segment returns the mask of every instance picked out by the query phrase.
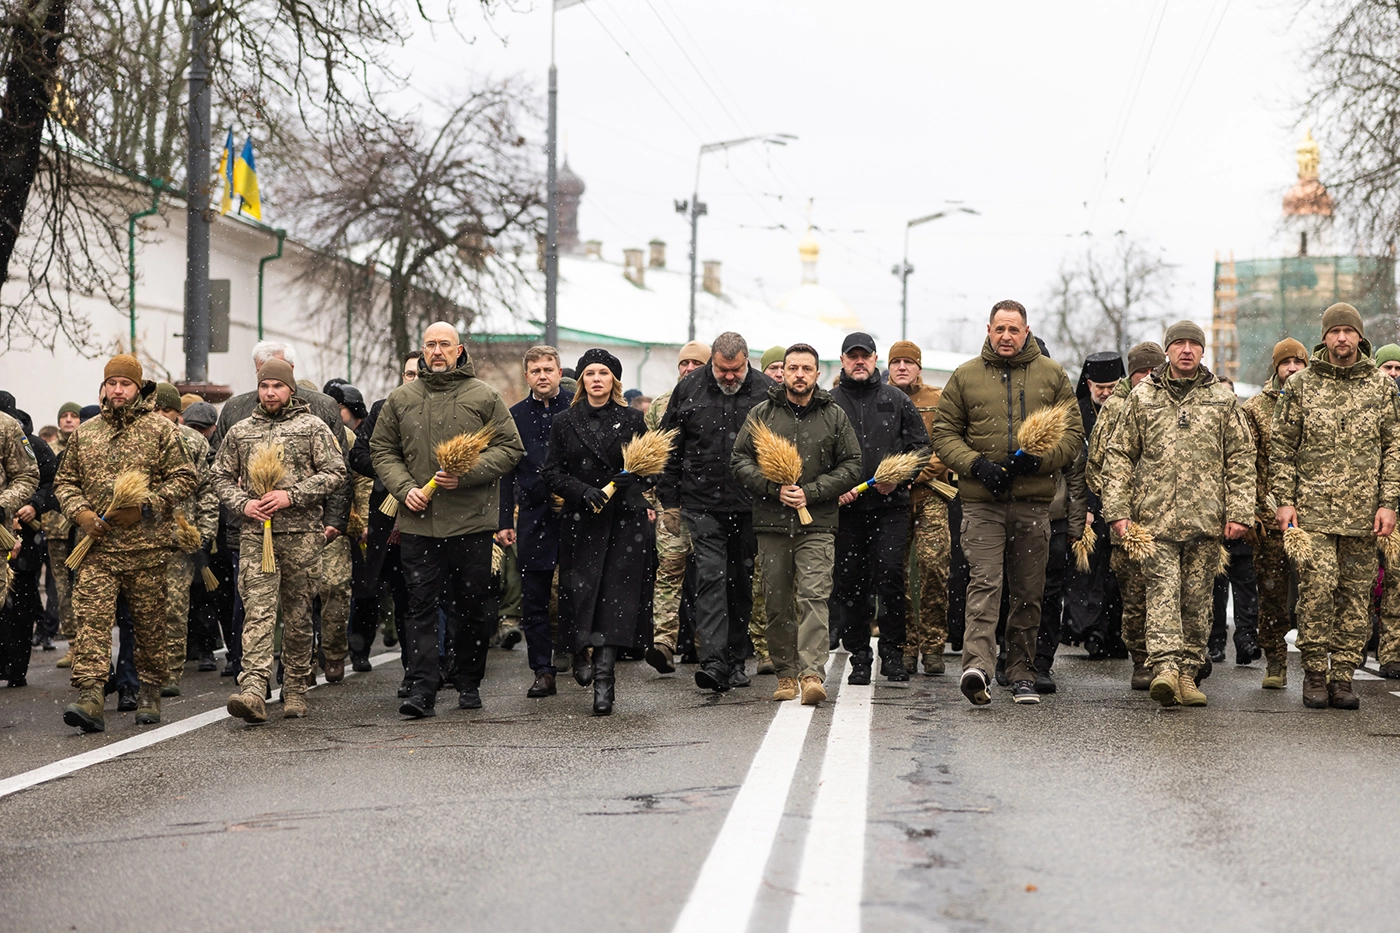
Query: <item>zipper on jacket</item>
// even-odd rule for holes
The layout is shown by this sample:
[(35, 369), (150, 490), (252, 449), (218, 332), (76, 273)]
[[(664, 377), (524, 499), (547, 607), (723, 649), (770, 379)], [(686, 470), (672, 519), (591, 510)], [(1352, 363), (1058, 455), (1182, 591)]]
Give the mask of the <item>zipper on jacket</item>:
[(1014, 421), (1013, 398), (1010, 375), (1010, 367), (1003, 369), (1003, 379), (1006, 385), (1008, 428), (1008, 456), (1015, 453), (1014, 433)]
[(1026, 420), (1026, 410), (1024, 386), (1019, 390), (1020, 406), (1020, 412), (1022, 421)]

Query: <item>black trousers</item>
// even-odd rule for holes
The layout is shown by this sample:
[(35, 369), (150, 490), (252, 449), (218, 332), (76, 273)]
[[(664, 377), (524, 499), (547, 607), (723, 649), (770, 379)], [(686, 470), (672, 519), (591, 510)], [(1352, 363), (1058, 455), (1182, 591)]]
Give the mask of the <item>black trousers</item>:
[[(45, 603), (39, 633), (53, 639), (59, 638), (60, 633), (59, 600), (54, 572), (47, 555), (47, 548), (45, 545), (43, 562), (44, 572), (44, 593)], [(67, 568), (60, 565), (60, 573), (69, 574)]]
[(1237, 646), (1244, 635), (1258, 638), (1259, 596), (1252, 547), (1247, 540), (1240, 539), (1224, 542), (1231, 557), (1227, 574), (1215, 577), (1213, 596), (1213, 624), (1209, 639), (1210, 646), (1224, 647), (1227, 639), (1226, 605), (1232, 589), (1234, 598), (1235, 640)]
[(438, 622), (440, 598), (446, 591), (447, 641), (450, 646), (447, 678), (457, 690), (478, 686), (485, 676), (488, 643), (497, 626), (497, 600), (490, 580), (492, 532), (479, 533), (443, 538), (402, 534), (400, 553), (409, 605), (399, 634), (407, 649), (408, 675), (415, 683), (415, 691), (432, 698), (441, 687), (444, 677), (439, 658)]
[(966, 613), (967, 589), (970, 582), (970, 566), (961, 548), (960, 536), (962, 513), (962, 499), (956, 496), (949, 504), (949, 523), (951, 544), (948, 589), (948, 625), (949, 641), (955, 651), (961, 651), (966, 628)]
[(42, 618), (43, 610), (39, 594), (39, 573), (36, 569), (11, 570), (12, 578), (10, 593), (0, 608), (0, 678), (11, 681), (26, 677), (31, 658), (33, 633)]
[(522, 607), (521, 626), (525, 637), (528, 661), (532, 671), (536, 673), (556, 673), (553, 663), (553, 642), (550, 629), (549, 608), (555, 570), (522, 570)]
[(218, 644), (223, 620), (232, 616), (233, 595), (237, 588), (236, 581), (231, 575), (231, 567), (227, 561), (214, 559), (221, 556), (217, 553), (207, 559), (209, 568), (219, 580), (219, 587), (211, 592), (207, 590), (201, 573), (197, 567), (191, 584), (190, 617), (188, 635), (189, 648), (197, 656), (206, 653), (212, 654)]
[(682, 511), (691, 533), (695, 563), (695, 624), (700, 664), (741, 668), (747, 653), (749, 624), (752, 611), (752, 578), (756, 549), (751, 512), (702, 512)]
[(1051, 522), (1052, 531), (1041, 615), (1037, 639), (1035, 666), (1038, 673), (1050, 670), (1060, 638), (1062, 619), (1064, 611), (1064, 586), (1070, 566), (1070, 557), (1068, 547), (1068, 519), (1058, 519)]
[(836, 536), (832, 598), (833, 622), (843, 644), (855, 658), (870, 658), (871, 622), (875, 621), (880, 629), (879, 650), (881, 658), (902, 657), (906, 633), (908, 607), (905, 556), (909, 525), (907, 510), (883, 509), (858, 509), (843, 507)]

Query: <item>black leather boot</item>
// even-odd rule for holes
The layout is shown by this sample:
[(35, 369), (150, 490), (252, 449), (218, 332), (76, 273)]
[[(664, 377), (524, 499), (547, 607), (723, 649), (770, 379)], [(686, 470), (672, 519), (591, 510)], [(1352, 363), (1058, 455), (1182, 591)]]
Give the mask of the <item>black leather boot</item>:
[(597, 716), (606, 716), (612, 713), (614, 701), (614, 687), (615, 683), (614, 668), (619, 649), (614, 646), (603, 646), (594, 650), (593, 673), (594, 699), (593, 714)]
[[(594, 661), (590, 659), (588, 653), (584, 652), (578, 652), (573, 655), (572, 671), (574, 678), (579, 685), (586, 687), (594, 681)], [(594, 649), (596, 654), (598, 649)]]

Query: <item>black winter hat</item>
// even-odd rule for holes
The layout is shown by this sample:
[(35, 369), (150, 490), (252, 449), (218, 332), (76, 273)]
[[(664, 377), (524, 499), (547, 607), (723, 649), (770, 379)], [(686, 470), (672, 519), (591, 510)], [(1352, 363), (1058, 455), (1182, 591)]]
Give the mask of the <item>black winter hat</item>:
[(101, 414), (101, 405), (91, 404), (82, 407), (79, 413), (80, 421), (84, 422)]
[(356, 419), (365, 419), (368, 413), (362, 393), (355, 387), (349, 384), (344, 384), (334, 387), (337, 391), (339, 403), (352, 413)]
[(589, 365), (598, 364), (605, 365), (619, 382), (622, 378), (622, 364), (616, 356), (601, 348), (590, 348), (580, 357), (574, 370), (580, 376)]

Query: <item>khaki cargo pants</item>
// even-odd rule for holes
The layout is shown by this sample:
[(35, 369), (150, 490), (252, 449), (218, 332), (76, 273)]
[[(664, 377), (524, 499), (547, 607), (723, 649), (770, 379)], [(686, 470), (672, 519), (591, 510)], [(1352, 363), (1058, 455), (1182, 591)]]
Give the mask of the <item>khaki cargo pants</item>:
[(829, 600), (832, 589), (832, 573), (835, 557), (835, 535), (829, 532), (810, 532), (793, 535), (777, 533), (757, 533), (756, 537), (758, 549), (757, 564), (762, 570), (767, 621), (767, 646), (776, 676), (797, 678), (811, 674), (824, 679), (829, 651)]
[(276, 570), (268, 574), (261, 570), (262, 530), (256, 523), (246, 523), (241, 539), (238, 585), (245, 611), (242, 666), (239, 682), (246, 692), (264, 693), (273, 674), (274, 632), (277, 626), (279, 605), (282, 613), (281, 657), (284, 668), (284, 687), (287, 692), (305, 692), (305, 679), (310, 672), (314, 634), (310, 605), (319, 584), (320, 553), (324, 543), (324, 532), (287, 532), (273, 534)]

